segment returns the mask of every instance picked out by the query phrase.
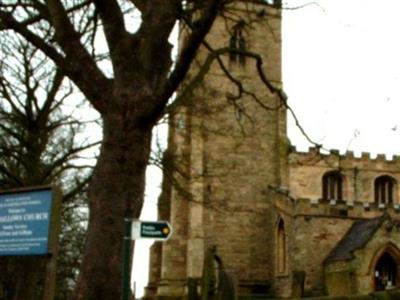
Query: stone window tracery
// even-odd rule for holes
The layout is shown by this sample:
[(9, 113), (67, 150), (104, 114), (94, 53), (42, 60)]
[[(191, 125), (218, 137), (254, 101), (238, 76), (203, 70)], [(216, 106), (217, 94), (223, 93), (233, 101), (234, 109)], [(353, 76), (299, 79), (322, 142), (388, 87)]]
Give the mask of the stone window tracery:
[(343, 200), (343, 178), (339, 171), (330, 171), (323, 176), (322, 184), (323, 188), (322, 195), (323, 200), (329, 201), (330, 200)]
[[(233, 27), (229, 43), (229, 48), (232, 50), (246, 51), (247, 45), (246, 40), (244, 36), (244, 22), (239, 22)], [(239, 64), (240, 66), (244, 66), (246, 62), (246, 56), (239, 53), (234, 52), (230, 52), (229, 58), (230, 64)]]
[(385, 176), (381, 176), (376, 179), (375, 182), (374, 186), (375, 192), (375, 203), (380, 204), (393, 204), (394, 200), (394, 188), (396, 184), (395, 180), (391, 177), (386, 175)]

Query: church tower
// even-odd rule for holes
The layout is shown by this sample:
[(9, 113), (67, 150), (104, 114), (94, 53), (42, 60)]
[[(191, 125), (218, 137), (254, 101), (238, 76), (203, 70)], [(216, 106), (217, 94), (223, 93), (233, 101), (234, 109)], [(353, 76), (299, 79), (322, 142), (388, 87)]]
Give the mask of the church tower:
[[(218, 17), (206, 40), (215, 49), (231, 48), (239, 51), (230, 54), (221, 50), (221, 55), (212, 61), (206, 76), (191, 93), (181, 94), (180, 105), (170, 117), (169, 146), (165, 156), (166, 172), (159, 204), (159, 219), (168, 219), (174, 229), (173, 237), (166, 243), (156, 243), (152, 248), (149, 285), (147, 291), (147, 296), (181, 296), (187, 293), (187, 279), (202, 277), (204, 257), (207, 250), (214, 246), (226, 269), (237, 281), (240, 293), (267, 292), (271, 289), (276, 268), (285, 268), (285, 257), (283, 265), (277, 266), (276, 257), (287, 252), (278, 253), (275, 246), (282, 228), (273, 205), (277, 190), (283, 190), (288, 186), (286, 120), (286, 108), (276, 94), (271, 92), (265, 80), (277, 88), (281, 89), (281, 12), (279, 8), (251, 1), (240, 1), (229, 7), (224, 16)], [(202, 47), (193, 63), (188, 82), (197, 76), (207, 61), (209, 51)], [(252, 53), (254, 57), (243, 55), (240, 51)], [(186, 34), (182, 30), (181, 39)]]
[[(183, 87), (179, 94), (174, 111), (170, 114), (169, 145), (164, 157), (164, 177), (162, 193), (159, 200), (159, 219), (169, 220), (175, 230), (169, 242), (154, 244), (151, 251), (150, 280), (146, 297), (177, 299), (187, 295), (189, 278), (202, 278), (206, 258), (210, 249), (216, 249), (215, 263), (227, 273), (237, 284), (239, 296), (259, 294), (287, 297), (366, 295), (378, 291), (400, 289), (400, 156), (387, 159), (382, 155), (372, 158), (367, 152), (358, 157), (351, 152), (341, 153), (336, 150), (321, 153), (319, 148), (312, 148), (307, 152), (298, 152), (289, 145), (286, 133), (286, 105), (278, 96), (281, 90), (281, 12), (277, 1), (273, 1), (235, 0), (216, 21), (206, 40), (209, 46), (200, 49), (187, 77), (186, 85), (190, 87), (189, 92)], [(180, 32), (180, 40), (185, 39), (185, 29)], [(209, 52), (210, 46), (215, 50), (213, 58)], [(400, 298), (400, 292), (394, 298)]]

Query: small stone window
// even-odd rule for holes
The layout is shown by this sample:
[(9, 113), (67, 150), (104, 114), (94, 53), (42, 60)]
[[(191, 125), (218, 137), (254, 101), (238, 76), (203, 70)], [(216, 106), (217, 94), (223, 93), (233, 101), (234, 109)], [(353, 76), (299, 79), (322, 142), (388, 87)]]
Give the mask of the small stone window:
[(277, 233), (276, 254), (276, 261), (277, 267), (276, 269), (278, 274), (282, 274), (286, 273), (287, 269), (286, 264), (287, 259), (286, 258), (286, 236), (285, 227), (283, 219), (280, 219), (278, 223), (277, 229)]
[(384, 175), (386, 176), (381, 176), (376, 179), (375, 182), (374, 186), (375, 190), (375, 203), (379, 205), (380, 204), (393, 204), (394, 200), (394, 188), (396, 184), (396, 182), (392, 177), (388, 176)]
[[(245, 23), (243, 22), (239, 22), (233, 27), (229, 43), (229, 48), (232, 50), (246, 51), (246, 41), (244, 37), (244, 27)], [(246, 62), (246, 56), (238, 53), (232, 52), (230, 52), (229, 58), (230, 64), (239, 64), (240, 66), (244, 66)]]
[(330, 171), (323, 176), (322, 182), (323, 190), (322, 192), (323, 200), (329, 201), (332, 200), (340, 201), (343, 200), (343, 178), (339, 171)]

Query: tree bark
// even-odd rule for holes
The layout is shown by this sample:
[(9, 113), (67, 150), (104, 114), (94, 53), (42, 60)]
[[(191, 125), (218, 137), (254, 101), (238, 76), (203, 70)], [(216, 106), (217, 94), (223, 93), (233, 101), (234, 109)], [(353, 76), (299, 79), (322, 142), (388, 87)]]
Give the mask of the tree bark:
[[(130, 0), (141, 12), (141, 25), (135, 33), (131, 33), (124, 23), (123, 9), (117, 0), (96, 0), (88, 2), (94, 4), (95, 16), (99, 15), (101, 27), (106, 38), (113, 71), (113, 78), (108, 78), (97, 64), (91, 46), (83, 44), (85, 33), (77, 31), (78, 26), (72, 22), (81, 18), (81, 14), (73, 15), (62, 0), (49, 0), (44, 2), (32, 0), (35, 15), (21, 22), (8, 8), (0, 8), (0, 22), (2, 28), (14, 30), (52, 59), (79, 88), (88, 100), (103, 117), (103, 142), (97, 164), (90, 185), (89, 198), (90, 214), (85, 251), (77, 287), (72, 298), (89, 300), (104, 299), (119, 299), (121, 294), (123, 223), (124, 217), (139, 217), (143, 202), (145, 182), (145, 171), (149, 156), (151, 140), (151, 131), (156, 121), (165, 114), (168, 101), (183, 81), (198, 50), (218, 14), (229, 1), (215, 0), (193, 1), (169, 0)], [(172, 45), (167, 41), (177, 20), (192, 23), (185, 42), (181, 44), (180, 52), (175, 64), (171, 66), (171, 55)], [(32, 19), (46, 20), (52, 29), (57, 46), (42, 38), (49, 33), (30, 26)], [(23, 7), (24, 3), (17, 3), (14, 7)], [(95, 18), (89, 13), (87, 21)], [(195, 15), (194, 21), (190, 18)]]
[(103, 117), (103, 141), (99, 158), (90, 186), (89, 194), (90, 206), (89, 226), (84, 256), (77, 288), (73, 297), (75, 300), (116, 299), (121, 298), (123, 226), (124, 217), (138, 218), (142, 207), (145, 184), (145, 172), (150, 153), (152, 124), (142, 124), (135, 116), (135, 112), (123, 111), (114, 111), (110, 110)]

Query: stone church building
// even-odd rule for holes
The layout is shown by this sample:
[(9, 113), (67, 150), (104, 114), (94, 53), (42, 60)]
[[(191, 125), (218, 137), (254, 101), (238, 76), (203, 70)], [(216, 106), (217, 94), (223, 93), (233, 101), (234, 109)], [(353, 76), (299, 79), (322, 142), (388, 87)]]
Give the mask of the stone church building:
[[(239, 294), (267, 294), (279, 297), (289, 297), (304, 288), (304, 296), (329, 295), (335, 296), (361, 294), (400, 286), (400, 157), (395, 157), (390, 161), (379, 155), (374, 159), (364, 152), (361, 157), (356, 157), (350, 152), (340, 155), (336, 150), (324, 155), (317, 149), (311, 149), (306, 153), (297, 152), (288, 140), (286, 125), (287, 106), (279, 97), (282, 86), (281, 77), (281, 13), (279, 9), (249, 1), (243, 1), (236, 4), (217, 20), (206, 41), (216, 49), (230, 47), (260, 55), (262, 65), (256, 56), (243, 56), (240, 52), (220, 55), (209, 64), (207, 74), (201, 83), (193, 85), (192, 93), (181, 93), (181, 104), (170, 117), (169, 146), (165, 160), (167, 169), (159, 202), (159, 219), (169, 220), (174, 229), (173, 237), (167, 242), (154, 244), (151, 251), (150, 281), (146, 292), (148, 296), (180, 297), (187, 294), (187, 278), (201, 278), (206, 251), (215, 246), (225, 269), (237, 283)], [(208, 51), (204, 48), (199, 52), (187, 84), (201, 72), (205, 63), (209, 61)], [(185, 30), (181, 29), (180, 38), (185, 38)]]

